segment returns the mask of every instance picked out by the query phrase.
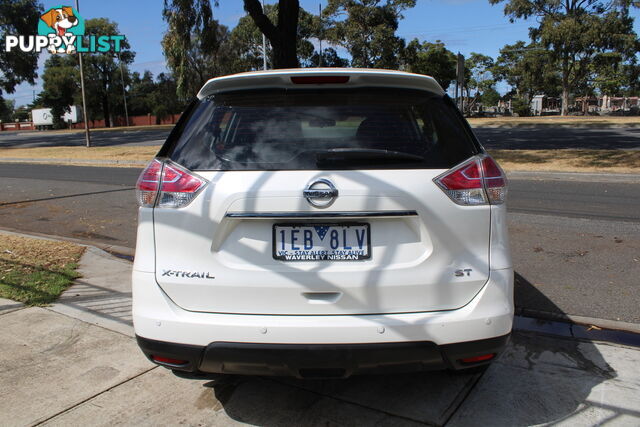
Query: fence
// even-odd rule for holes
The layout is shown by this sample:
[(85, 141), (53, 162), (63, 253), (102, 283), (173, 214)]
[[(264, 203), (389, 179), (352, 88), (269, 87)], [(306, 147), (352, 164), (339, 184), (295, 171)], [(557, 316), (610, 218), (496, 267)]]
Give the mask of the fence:
[(0, 123), (0, 131), (13, 131), (30, 130), (34, 130), (35, 128), (32, 122), (10, 122), (6, 123)]
[[(155, 115), (147, 114), (148, 115), (133, 116), (129, 117), (129, 126), (149, 126), (159, 124), (168, 125), (175, 124), (181, 115), (179, 114), (168, 115), (160, 120), (159, 121)], [(0, 131), (14, 131), (35, 130), (36, 128), (32, 122), (8, 122), (6, 123), (0, 123)], [(93, 120), (89, 122), (89, 128), (105, 128), (105, 120), (101, 120)], [(126, 121), (124, 117), (118, 117), (114, 119), (114, 127), (121, 127), (126, 126)], [(84, 129), (84, 121), (70, 125), (72, 129)]]

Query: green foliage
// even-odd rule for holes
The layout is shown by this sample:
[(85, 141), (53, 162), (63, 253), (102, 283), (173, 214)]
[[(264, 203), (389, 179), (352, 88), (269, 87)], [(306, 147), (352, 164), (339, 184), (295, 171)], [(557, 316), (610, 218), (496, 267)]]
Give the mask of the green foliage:
[[(42, 9), (42, 5), (36, 0), (1, 0), (0, 5), (0, 39), (4, 40), (7, 34), (32, 34), (37, 26)], [(26, 53), (16, 49), (6, 53), (3, 47), (0, 51), (0, 95), (4, 92), (13, 93), (15, 86), (25, 81), (35, 85), (38, 55), (36, 52)]]
[(589, 87), (588, 83), (594, 68), (592, 64), (598, 55), (616, 52), (625, 60), (632, 60), (640, 48), (640, 43), (633, 29), (633, 20), (629, 15), (629, 8), (640, 7), (640, 2), (628, 0), (569, 0), (565, 1), (551, 0), (488, 0), (492, 5), (505, 2), (504, 13), (512, 20), (536, 17), (539, 26), (530, 29), (530, 35), (533, 42), (546, 49), (553, 63), (558, 64), (561, 73), (562, 95), (563, 100), (562, 113), (567, 114), (570, 93)]
[(320, 54), (316, 51), (311, 58), (309, 64), (310, 67), (318, 67), (322, 64), (322, 67), (349, 67), (349, 61), (345, 58), (340, 57), (335, 49), (331, 48), (325, 48), (322, 52), (322, 62), (320, 62)]
[(481, 92), (493, 87), (496, 82), (492, 72), (494, 65), (494, 60), (489, 56), (473, 52), (469, 56), (465, 61), (465, 87), (469, 90), (475, 90)]
[[(229, 50), (231, 54), (229, 59), (233, 64), (229, 72), (237, 72), (263, 69), (262, 33), (256, 25), (253, 19), (248, 15), (241, 18), (236, 26), (231, 32), (228, 42), (230, 45)], [(316, 53), (310, 39), (318, 37), (320, 30), (319, 18), (300, 8), (297, 29), (297, 41), (296, 47), (298, 62), (304, 66), (309, 66), (313, 63), (313, 59)], [(266, 5), (264, 12), (271, 21), (278, 23), (278, 5)], [(271, 45), (267, 42), (267, 63), (269, 68), (273, 68), (274, 52)]]
[[(177, 78), (179, 93), (186, 97), (189, 92), (194, 76), (189, 74), (190, 58), (195, 53), (200, 57), (213, 56), (215, 58), (205, 58), (204, 67), (214, 68), (210, 77), (225, 73), (226, 58), (234, 58), (224, 53), (228, 32), (226, 27), (220, 25), (213, 17), (210, 0), (164, 0), (163, 17), (169, 28), (163, 40), (163, 48), (170, 68)], [(294, 68), (299, 66), (297, 55), (299, 0), (279, 0), (277, 8), (277, 19), (268, 16), (268, 11), (263, 11), (260, 0), (243, 0), (244, 8), (255, 24), (270, 42), (273, 50), (272, 60), (274, 68)], [(212, 3), (217, 6), (218, 1)]]
[(10, 100), (4, 99), (0, 96), (0, 120), (4, 123), (13, 121), (14, 119), (13, 114), (14, 116), (15, 100)]
[(186, 106), (186, 102), (179, 99), (176, 95), (177, 86), (175, 80), (168, 74), (160, 73), (155, 81), (151, 72), (145, 71), (142, 76), (136, 72), (132, 73), (128, 99), (130, 115), (134, 116), (139, 115), (152, 114), (163, 118), (171, 114), (177, 114), (184, 110)]
[(531, 116), (531, 111), (529, 102), (527, 100), (520, 97), (512, 98), (512, 102), (511, 106), (513, 113), (521, 117), (526, 117)]
[(533, 43), (527, 44), (521, 40), (512, 45), (506, 45), (502, 48), (494, 66), (491, 71), (497, 81), (505, 81), (515, 90), (515, 94), (530, 100), (536, 94), (543, 93), (549, 96), (559, 96), (561, 89), (561, 76), (558, 70), (557, 63), (550, 52), (538, 44)]
[(69, 106), (74, 105), (74, 98), (80, 90), (79, 81), (78, 57), (70, 55), (52, 55), (45, 63), (45, 67), (43, 75), (43, 92), (39, 95), (45, 107), (51, 108), (54, 128), (58, 129), (66, 127), (62, 117), (65, 113), (70, 111)]
[(456, 68), (457, 60), (455, 54), (447, 49), (444, 44), (439, 40), (434, 43), (425, 42), (421, 42), (414, 38), (407, 46), (404, 51), (404, 58), (405, 68), (409, 71), (415, 73), (429, 75), (435, 78), (445, 91), (456, 78)]
[(264, 13), (260, 0), (244, 0), (244, 9), (254, 21), (256, 25), (269, 41), (273, 50), (273, 68), (296, 68), (300, 66), (298, 59), (298, 27), (300, 7), (299, 6), (299, 0), (278, 0), (278, 13), (277, 22), (275, 22)]
[(355, 67), (376, 68), (398, 69), (400, 65), (400, 59), (404, 46), (404, 40), (395, 35), (403, 11), (415, 6), (415, 0), (329, 0), (322, 14), (329, 17), (329, 27), (326, 32), (327, 38), (332, 42), (346, 48), (352, 57), (351, 65)]
[(486, 107), (496, 106), (500, 100), (501, 97), (494, 87), (489, 87), (483, 91), (480, 97), (482, 104)]
[(218, 23), (213, 17), (210, 1), (206, 0), (166, 0), (164, 4), (163, 17), (168, 25), (168, 29), (163, 38), (162, 45), (167, 64), (177, 82), (178, 95), (183, 98), (192, 98), (208, 79), (229, 72), (228, 65), (234, 61), (234, 56), (229, 50), (228, 46), (229, 32), (227, 27)]

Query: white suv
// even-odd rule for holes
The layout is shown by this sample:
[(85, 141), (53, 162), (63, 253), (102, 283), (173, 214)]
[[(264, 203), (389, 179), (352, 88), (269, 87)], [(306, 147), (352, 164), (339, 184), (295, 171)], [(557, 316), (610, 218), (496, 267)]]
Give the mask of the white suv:
[(349, 69), (300, 69), (247, 73), (211, 79), (199, 92), (198, 99), (187, 109), (159, 153), (138, 179), (139, 221), (133, 279), (133, 318), (139, 345), (150, 360), (175, 371), (313, 377), (346, 377), (352, 374), (445, 368), (457, 370), (488, 364), (506, 344), (513, 324), (513, 273), (506, 228), (506, 178), (496, 163), (486, 154), (458, 110), (433, 78), (396, 71)]

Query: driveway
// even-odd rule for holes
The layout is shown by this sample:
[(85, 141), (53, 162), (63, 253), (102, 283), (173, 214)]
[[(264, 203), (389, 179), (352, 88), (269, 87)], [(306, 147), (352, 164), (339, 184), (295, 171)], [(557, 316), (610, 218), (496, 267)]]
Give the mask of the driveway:
[[(0, 413), (6, 425), (228, 425), (247, 424), (273, 426), (280, 425), (478, 425), (505, 426), (542, 424), (591, 425), (610, 423), (617, 425), (639, 425), (640, 419), (640, 374), (637, 370), (640, 354), (638, 347), (553, 336), (524, 330), (516, 331), (506, 352), (482, 375), (456, 375), (440, 372), (386, 376), (364, 376), (341, 380), (306, 381), (284, 378), (230, 376), (204, 380), (185, 380), (149, 363), (137, 348), (133, 336), (130, 315), (129, 263), (90, 247), (81, 262), (82, 278), (51, 308), (24, 308), (7, 301), (0, 301), (0, 338), (3, 344), (0, 348)], [(543, 328), (545, 322), (533, 322)]]

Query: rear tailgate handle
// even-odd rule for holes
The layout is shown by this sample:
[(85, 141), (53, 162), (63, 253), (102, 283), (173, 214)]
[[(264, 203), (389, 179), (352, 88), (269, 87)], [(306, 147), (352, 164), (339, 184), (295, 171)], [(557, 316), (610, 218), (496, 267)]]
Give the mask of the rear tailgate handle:
[(334, 303), (338, 301), (343, 294), (339, 292), (305, 292), (301, 294), (307, 299), (310, 304), (330, 304)]

